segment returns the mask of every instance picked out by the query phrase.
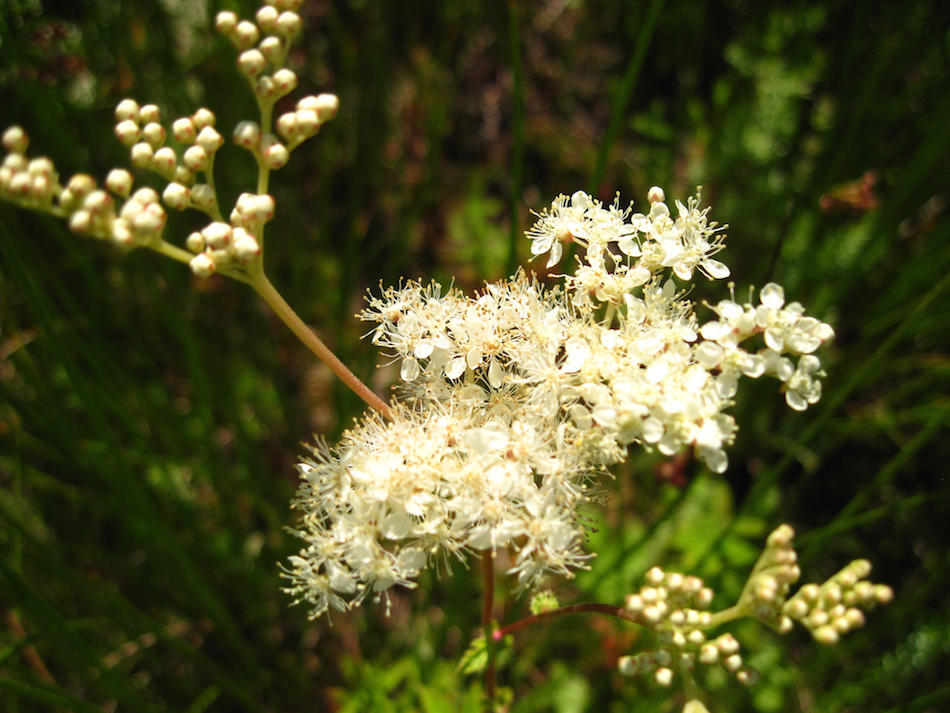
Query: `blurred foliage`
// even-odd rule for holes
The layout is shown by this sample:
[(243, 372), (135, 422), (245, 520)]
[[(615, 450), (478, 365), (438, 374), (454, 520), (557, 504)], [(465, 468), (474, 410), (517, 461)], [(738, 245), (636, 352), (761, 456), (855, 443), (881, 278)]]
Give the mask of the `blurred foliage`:
[[(272, 281), (355, 369), (385, 390), (389, 379), (353, 318), (366, 288), (429, 275), (468, 289), (506, 274), (510, 240), (553, 196), (586, 187), (605, 199), (642, 200), (653, 183), (682, 199), (700, 183), (716, 219), (730, 223), (729, 258), (740, 294), (773, 278), (837, 330), (823, 401), (805, 414), (790, 414), (770, 384), (751, 384), (734, 411), (742, 428), (724, 478), (705, 476), (691, 459), (637, 456), (618, 472), (592, 538), (593, 568), (562, 588), (559, 600), (620, 602), (651, 564), (700, 574), (731, 604), (769, 528), (786, 520), (799, 529), (804, 579), (820, 582), (852, 558), (867, 556), (898, 598), (836, 648), (821, 648), (799, 632), (783, 639), (754, 626), (737, 632), (763, 681), (750, 691), (708, 675), (710, 711), (940, 711), (950, 702), (950, 530), (948, 526), (950, 275), (950, 6), (941, 0), (795, 0), (791, 2), (554, 0), (533, 3), (312, 1), (303, 6), (307, 34), (291, 55), (304, 92), (334, 91), (342, 112), (271, 181), (280, 210), (268, 253)], [(361, 408), (242, 285), (193, 279), (186, 269), (141, 251), (128, 255), (71, 236), (60, 223), (0, 205), (0, 590), (0, 708), (6, 711), (477, 711), (482, 682), (454, 670), (479, 625), (479, 577), (463, 567), (424, 576), (418, 590), (397, 592), (390, 617), (378, 606), (312, 623), (279, 592), (279, 562), (298, 547), (286, 531), (298, 443), (314, 431), (335, 438)], [(159, 104), (171, 118), (205, 105), (217, 113), (222, 132), (255, 113), (253, 100), (233, 68), (234, 50), (208, 28), (220, 8), (252, 15), (252, 3), (193, 0), (13, 0), (0, 4), (0, 102), (4, 125), (19, 123), (32, 135), (32, 153), (52, 156), (63, 175), (83, 170), (100, 178), (127, 158), (112, 133), (114, 105), (126, 96)], [(519, 711), (665, 711), (681, 709), (683, 699), (616, 675), (615, 658), (634, 651), (643, 632), (592, 616), (517, 633), (501, 673)], [(245, 153), (222, 150), (217, 173), (227, 201), (253, 183), (254, 166)], [(186, 235), (198, 218), (174, 215), (169, 235)], [(527, 612), (527, 599), (507, 599), (505, 622)], [(724, 297), (697, 283), (696, 300)]]

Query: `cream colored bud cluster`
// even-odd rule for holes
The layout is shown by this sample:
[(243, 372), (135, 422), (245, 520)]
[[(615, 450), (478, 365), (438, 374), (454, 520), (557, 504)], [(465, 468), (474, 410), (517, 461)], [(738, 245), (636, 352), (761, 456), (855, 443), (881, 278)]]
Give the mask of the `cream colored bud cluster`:
[(130, 148), (132, 165), (153, 171), (169, 182), (162, 195), (162, 199), (167, 206), (176, 210), (193, 207), (212, 214), (217, 208), (216, 193), (211, 183), (196, 183), (197, 173), (212, 174), (215, 155), (225, 141), (215, 128), (216, 118), (213, 112), (203, 107), (191, 116), (177, 119), (172, 123), (172, 136), (185, 148), (181, 154), (172, 147), (164, 145), (167, 137), (159, 108), (154, 105), (139, 106), (134, 100), (126, 99), (117, 105), (115, 133), (118, 139)]
[[(301, 31), (302, 23), (297, 11), (301, 0), (269, 0), (256, 13), (255, 22), (239, 19), (235, 13), (228, 11), (218, 13), (216, 17), (216, 29), (231, 41), (240, 52), (237, 62), (239, 70), (248, 81), (264, 113), (268, 115), (275, 102), (295, 89), (298, 84), (297, 74), (285, 66), (289, 46)], [(303, 141), (316, 134), (322, 124), (335, 116), (338, 106), (338, 99), (331, 94), (317, 97), (308, 97), (298, 103), (295, 111), (284, 114), (278, 118), (278, 136), (263, 129), (255, 122), (242, 122), (235, 128), (234, 141), (252, 152), (262, 167), (272, 170), (282, 168), (289, 161), (289, 152)]]
[(866, 579), (871, 573), (871, 564), (866, 560), (855, 560), (821, 585), (809, 584), (802, 587), (783, 606), (784, 614), (802, 623), (819, 643), (836, 644), (841, 635), (863, 626), (865, 622), (864, 611), (892, 601), (894, 595), (892, 589), (886, 585), (874, 584)]
[(186, 247), (195, 254), (189, 265), (196, 276), (209, 277), (222, 267), (235, 264), (246, 265), (261, 258), (262, 250), (256, 237), (263, 225), (274, 217), (275, 202), (271, 196), (245, 193), (240, 196), (230, 218), (230, 224), (218, 221), (213, 222), (200, 231), (192, 233), (186, 240)]
[(759, 619), (780, 633), (787, 633), (793, 626), (792, 620), (782, 612), (790, 587), (800, 578), (801, 572), (797, 562), (797, 554), (793, 547), (794, 531), (788, 524), (783, 524), (771, 533), (767, 540), (766, 547), (758, 559), (740, 597), (739, 607), (748, 615)]
[(707, 610), (713, 599), (713, 593), (700, 578), (662, 570), (656, 566), (646, 573), (647, 583), (638, 592), (627, 597), (625, 608), (636, 615), (657, 632), (657, 646), (654, 650), (621, 658), (618, 663), (620, 674), (634, 676), (651, 676), (655, 683), (662, 686), (672, 685), (676, 671), (692, 671), (698, 662), (705, 665), (720, 665), (744, 684), (752, 684), (757, 677), (754, 671), (745, 666), (739, 651), (739, 644), (731, 634), (725, 634), (709, 642), (703, 630), (712, 625), (712, 614)]
[[(118, 169), (111, 171), (106, 181), (106, 190), (98, 189), (95, 179), (85, 174), (75, 174), (62, 186), (52, 161), (47, 158), (28, 159), (25, 155), (29, 140), (22, 128), (14, 126), (4, 132), (2, 142), (8, 153), (0, 169), (0, 197), (25, 207), (50, 213), (67, 219), (70, 229), (80, 234), (110, 240), (118, 246), (127, 249), (159, 242), (168, 216), (158, 201), (158, 195), (152, 188), (142, 188), (132, 194), (132, 178), (128, 171)], [(117, 211), (115, 198), (111, 194), (126, 199)]]

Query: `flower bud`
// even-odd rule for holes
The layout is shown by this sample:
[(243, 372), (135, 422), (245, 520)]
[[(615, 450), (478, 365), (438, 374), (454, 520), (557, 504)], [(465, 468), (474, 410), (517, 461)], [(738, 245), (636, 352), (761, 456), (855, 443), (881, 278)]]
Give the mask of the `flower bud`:
[(164, 211), (158, 203), (151, 203), (137, 216), (133, 219), (133, 229), (137, 234), (148, 236), (156, 234), (160, 232), (164, 226), (167, 217)]
[(274, 73), (273, 80), (278, 96), (284, 96), (294, 90), (298, 84), (298, 80), (297, 76), (292, 70), (284, 68)]
[(279, 12), (274, 6), (265, 5), (257, 11), (256, 16), (257, 23), (263, 32), (270, 34), (274, 33), (276, 29)]
[(182, 144), (192, 144), (195, 140), (197, 133), (197, 129), (194, 121), (189, 117), (184, 117), (176, 120), (173, 124), (173, 134), (176, 140)]
[(291, 142), (298, 134), (302, 133), (297, 127), (296, 113), (288, 112), (280, 116), (277, 121), (277, 129), (279, 134), (288, 141)]
[(85, 210), (77, 210), (70, 215), (68, 223), (70, 230), (81, 235), (87, 235), (91, 233), (93, 223), (91, 214)]
[(261, 150), (263, 161), (266, 167), (272, 170), (279, 169), (286, 165), (289, 160), (289, 153), (286, 147), (272, 134), (267, 134), (262, 138), (261, 145)]
[(155, 203), (157, 205), (159, 198), (158, 193), (153, 189), (149, 187), (144, 187), (139, 189), (132, 195), (131, 200), (136, 201), (144, 206)]
[(206, 108), (203, 107), (198, 109), (192, 117), (196, 127), (196, 129), (201, 130), (207, 127), (213, 127), (216, 122), (216, 117), (213, 112)]
[(177, 166), (177, 154), (171, 147), (164, 147), (155, 151), (152, 164), (153, 168), (164, 177), (169, 178), (173, 176)]
[(317, 102), (316, 111), (319, 121), (323, 123), (332, 119), (336, 116), (339, 108), (339, 100), (337, 96), (332, 94), (325, 93), (317, 96)]
[(108, 190), (117, 195), (124, 197), (128, 197), (131, 191), (133, 183), (133, 178), (130, 172), (124, 169), (113, 169), (108, 174), (106, 180), (106, 186)]
[[(234, 251), (237, 258), (244, 263), (248, 263), (257, 258), (261, 252), (260, 247), (256, 239), (251, 235), (238, 227), (235, 231), (235, 236)], [(238, 231), (244, 235), (238, 237)]]
[(239, 21), (230, 37), (235, 44), (240, 49), (245, 50), (255, 45), (258, 40), (260, 35), (258, 27), (250, 21)]
[(161, 111), (157, 105), (153, 104), (148, 104), (141, 107), (139, 114), (139, 120), (142, 124), (157, 123), (161, 123)]
[(315, 111), (304, 109), (306, 110), (299, 110), (294, 113), (294, 122), (297, 132), (304, 137), (309, 137), (315, 135), (319, 129), (320, 125), (317, 115)]
[(229, 38), (234, 32), (238, 23), (238, 17), (235, 12), (226, 11), (218, 12), (215, 18), (215, 29), (221, 34)]
[(141, 138), (141, 131), (138, 124), (131, 120), (123, 120), (116, 125), (115, 130), (115, 135), (122, 144), (128, 147), (133, 146)]
[(261, 41), (258, 47), (260, 51), (270, 63), (276, 65), (283, 51), (283, 43), (279, 37), (270, 36)]
[(204, 210), (209, 210), (213, 208), (217, 201), (214, 189), (209, 185), (204, 183), (194, 185), (191, 189), (191, 196), (193, 204), (197, 207)]
[(190, 262), (190, 266), (194, 274), (199, 277), (208, 277), (216, 272), (217, 266), (206, 253), (202, 253), (195, 256)]
[(185, 165), (192, 171), (203, 171), (208, 166), (208, 153), (200, 145), (195, 145), (188, 148), (183, 157)]
[(154, 152), (152, 147), (147, 143), (141, 142), (133, 145), (131, 151), (131, 163), (135, 166), (141, 168), (147, 168), (151, 167), (154, 157)]
[(665, 193), (662, 187), (654, 186), (649, 189), (648, 194), (648, 199), (651, 204), (654, 204), (665, 200)]
[(29, 138), (23, 129), (18, 126), (11, 126), (5, 130), (2, 136), (2, 146), (9, 152), (15, 154), (25, 154), (29, 144)]
[(260, 142), (261, 136), (260, 127), (255, 122), (249, 121), (241, 121), (235, 128), (233, 134), (233, 138), (236, 143), (250, 150), (256, 149)]
[(839, 634), (833, 626), (825, 625), (813, 631), (813, 638), (820, 643), (828, 645), (832, 645), (837, 643), (840, 637)]
[(174, 181), (185, 185), (189, 185), (194, 182), (195, 178), (194, 173), (186, 166), (179, 165), (176, 169), (173, 178)]
[(277, 32), (289, 39), (296, 37), (302, 31), (302, 22), (300, 16), (291, 11), (285, 11), (280, 14), (277, 20)]
[(213, 154), (223, 145), (224, 141), (223, 137), (211, 126), (205, 126), (201, 130), (196, 139), (196, 145), (202, 148), (209, 155)]
[(742, 657), (738, 654), (733, 654), (726, 657), (722, 662), (723, 667), (729, 672), (734, 673), (738, 671), (742, 666)]
[(110, 195), (104, 191), (100, 190), (95, 190), (88, 195), (84, 200), (82, 206), (84, 210), (88, 211), (93, 218), (114, 212), (114, 202)]
[(145, 125), (142, 131), (142, 138), (154, 148), (158, 148), (164, 144), (166, 137), (166, 132), (160, 123), (152, 122)]
[(206, 246), (204, 238), (199, 232), (193, 232), (187, 237), (185, 245), (188, 250), (194, 253), (200, 253), (204, 250)]
[(136, 124), (139, 122), (140, 110), (138, 103), (131, 99), (123, 99), (117, 106), (115, 112), (116, 123), (120, 123), (126, 121), (131, 121)]
[(662, 667), (657, 669), (654, 675), (654, 680), (657, 685), (664, 687), (668, 687), (672, 684), (673, 678), (673, 671), (668, 668)]
[(190, 192), (187, 186), (172, 182), (168, 184), (163, 193), (163, 200), (166, 205), (176, 210), (183, 210), (189, 206), (190, 198)]
[(241, 53), (238, 58), (238, 66), (241, 73), (248, 77), (256, 77), (262, 73), (267, 65), (267, 61), (263, 54), (257, 49), (249, 49)]
[(234, 232), (231, 226), (226, 223), (216, 221), (211, 223), (200, 232), (208, 248), (215, 250), (223, 249), (231, 244)]
[(268, 76), (263, 76), (259, 78), (254, 86), (254, 90), (257, 96), (262, 99), (271, 99), (277, 95), (277, 90), (272, 78)]

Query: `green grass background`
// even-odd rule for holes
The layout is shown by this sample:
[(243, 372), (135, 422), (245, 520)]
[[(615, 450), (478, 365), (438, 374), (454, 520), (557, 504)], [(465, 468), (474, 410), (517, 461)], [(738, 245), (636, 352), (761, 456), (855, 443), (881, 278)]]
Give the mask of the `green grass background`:
[[(950, 291), (950, 5), (940, 0), (723, 1), (319, 2), (304, 5), (307, 33), (290, 56), (305, 94), (331, 90), (341, 96), (341, 113), (271, 180), (279, 218), (269, 230), (268, 267), (273, 282), (348, 363), (385, 393), (389, 378), (353, 317), (367, 288), (428, 276), (471, 290), (525, 262), (530, 211), (579, 188), (640, 203), (653, 183), (684, 199), (701, 183), (715, 218), (730, 225), (727, 253), (740, 294), (773, 278), (835, 328), (823, 401), (803, 415), (789, 412), (772, 384), (750, 384), (734, 410), (741, 428), (727, 474), (710, 478), (696, 463), (636, 456), (618, 474), (590, 545), (599, 558), (561, 591), (563, 601), (621, 602), (652, 564), (702, 575), (731, 604), (769, 529), (784, 521), (797, 527), (805, 581), (822, 581), (851, 559), (866, 556), (897, 599), (834, 649), (819, 647), (800, 631), (782, 639), (754, 625), (736, 628), (747, 658), (764, 676), (753, 690), (708, 677), (710, 711), (942, 711), (950, 707), (950, 437)], [(184, 267), (143, 251), (127, 254), (71, 235), (58, 221), (0, 206), (0, 709), (7, 711), (478, 711), (481, 682), (454, 669), (479, 624), (479, 567), (424, 575), (417, 591), (396, 591), (391, 617), (378, 605), (312, 623), (280, 593), (277, 563), (299, 547), (283, 527), (292, 524), (293, 463), (311, 432), (335, 439), (362, 409), (247, 289), (222, 279), (196, 280)], [(233, 67), (236, 52), (206, 24), (219, 8), (253, 13), (251, 3), (178, 0), (129, 2), (22, 0), (0, 4), (0, 125), (21, 123), (32, 136), (31, 155), (51, 155), (64, 177), (81, 170), (100, 178), (128, 159), (112, 133), (114, 104), (126, 96), (161, 105), (169, 119), (208, 105), (226, 136), (237, 121), (256, 117), (253, 101)], [(683, 697), (617, 676), (614, 660), (649, 643), (638, 630), (590, 616), (520, 632), (504, 655), (500, 681), (514, 691), (513, 711), (679, 711)], [(217, 175), (226, 204), (254, 184), (254, 166), (245, 153), (229, 146), (220, 152)], [(174, 215), (167, 235), (184, 237), (200, 218)], [(501, 581), (507, 622), (526, 610)], [(696, 300), (725, 296), (698, 283)]]

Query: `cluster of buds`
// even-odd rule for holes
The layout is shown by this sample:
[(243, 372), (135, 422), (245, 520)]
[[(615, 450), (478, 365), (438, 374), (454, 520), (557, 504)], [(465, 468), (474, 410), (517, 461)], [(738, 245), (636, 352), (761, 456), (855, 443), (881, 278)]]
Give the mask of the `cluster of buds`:
[(654, 567), (646, 575), (647, 583), (638, 592), (627, 597), (625, 608), (657, 632), (657, 647), (650, 651), (621, 658), (618, 663), (620, 673), (629, 676), (650, 676), (656, 684), (666, 687), (671, 685), (677, 672), (692, 672), (698, 663), (705, 665), (720, 665), (744, 684), (750, 685), (757, 680), (757, 673), (745, 665), (739, 652), (739, 642), (729, 633), (708, 641), (704, 630), (713, 626), (713, 616), (708, 610), (714, 594), (698, 577), (688, 576)]
[(259, 233), (264, 224), (273, 218), (275, 205), (274, 200), (270, 195), (257, 195), (246, 193), (241, 195), (230, 217), (230, 224), (219, 221), (212, 222), (199, 232), (194, 232), (187, 238), (186, 247), (196, 255), (190, 262), (191, 270), (199, 277), (208, 277), (222, 267), (233, 264), (246, 265), (260, 258), (262, 253), (260, 245), (255, 235)]
[(771, 533), (767, 540), (766, 547), (757, 560), (740, 596), (738, 607), (745, 614), (759, 619), (775, 630), (783, 634), (789, 632), (793, 626), (792, 620), (782, 612), (791, 586), (800, 578), (801, 572), (797, 562), (797, 554), (793, 547), (794, 530), (788, 525), (783, 524)]
[[(162, 195), (165, 204), (176, 210), (194, 207), (212, 215), (217, 208), (216, 194), (211, 181), (214, 157), (225, 141), (214, 127), (216, 120), (214, 113), (203, 107), (191, 116), (177, 119), (172, 123), (172, 135), (183, 148), (182, 154), (165, 144), (167, 133), (161, 122), (161, 112), (156, 105), (139, 106), (134, 100), (126, 99), (117, 105), (115, 133), (118, 139), (130, 148), (131, 162), (136, 167), (153, 171), (169, 182)], [(208, 177), (209, 183), (196, 183), (199, 172)]]
[[(51, 160), (47, 158), (28, 159), (25, 154), (29, 141), (22, 128), (15, 126), (7, 129), (3, 134), (2, 144), (8, 152), (0, 169), (0, 197), (22, 206), (67, 219), (70, 229), (79, 234), (109, 240), (123, 249), (158, 244), (168, 217), (159, 202), (159, 196), (153, 189), (143, 188), (132, 193), (132, 176), (125, 170), (113, 170), (106, 179), (106, 190), (98, 188), (95, 179), (86, 174), (75, 174), (63, 186)], [(124, 199), (120, 209), (116, 209), (116, 197)]]
[(810, 584), (801, 587), (795, 595), (784, 604), (783, 611), (785, 615), (802, 623), (819, 643), (836, 644), (841, 635), (863, 626), (865, 622), (864, 611), (889, 602), (894, 598), (893, 590), (888, 585), (874, 584), (866, 579), (871, 572), (871, 564), (866, 560), (854, 560), (822, 585)]
[[(237, 62), (238, 69), (248, 81), (264, 114), (269, 115), (274, 104), (297, 87), (298, 79), (294, 71), (284, 66), (290, 44), (301, 31), (302, 23), (297, 12), (302, 0), (270, 0), (257, 11), (254, 22), (240, 19), (235, 13), (228, 11), (218, 13), (215, 24), (218, 31), (230, 40), (240, 52)], [(235, 142), (251, 151), (262, 168), (273, 170), (281, 168), (288, 162), (290, 151), (319, 131), (321, 125), (335, 116), (339, 105), (337, 97), (329, 93), (316, 96), (309, 96), (299, 101), (294, 111), (281, 115), (276, 123), (279, 137), (262, 129), (256, 122), (246, 121), (237, 125), (233, 137)]]

